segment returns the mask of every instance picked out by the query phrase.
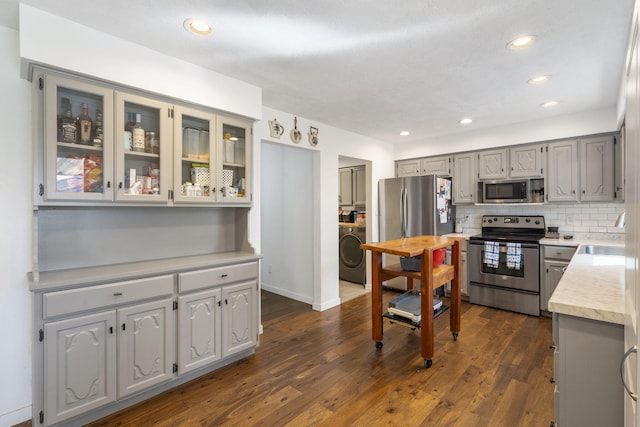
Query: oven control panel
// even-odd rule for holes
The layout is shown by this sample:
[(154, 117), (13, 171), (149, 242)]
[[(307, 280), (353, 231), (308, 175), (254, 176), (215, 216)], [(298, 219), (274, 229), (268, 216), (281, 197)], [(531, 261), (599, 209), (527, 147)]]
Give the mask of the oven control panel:
[(482, 227), (501, 228), (509, 228), (516, 229), (520, 228), (535, 229), (539, 229), (544, 230), (545, 228), (544, 216), (539, 215), (535, 216), (518, 216), (496, 215), (484, 215), (482, 218)]

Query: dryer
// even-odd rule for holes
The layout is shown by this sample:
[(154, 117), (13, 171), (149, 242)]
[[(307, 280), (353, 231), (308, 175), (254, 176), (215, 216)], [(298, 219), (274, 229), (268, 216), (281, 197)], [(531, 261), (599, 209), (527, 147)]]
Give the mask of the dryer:
[(366, 252), (360, 248), (360, 245), (366, 242), (366, 228), (354, 226), (340, 225), (339, 232), (339, 258), (340, 262), (339, 269), (339, 278), (351, 282), (362, 284), (366, 284)]

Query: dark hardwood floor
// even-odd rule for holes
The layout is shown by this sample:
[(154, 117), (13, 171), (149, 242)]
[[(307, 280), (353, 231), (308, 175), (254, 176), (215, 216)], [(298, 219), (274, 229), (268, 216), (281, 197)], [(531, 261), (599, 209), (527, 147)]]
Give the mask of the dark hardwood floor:
[[(435, 320), (435, 351), (432, 368), (425, 369), (420, 354), (419, 332), (385, 321), (384, 348), (377, 351), (371, 338), (370, 295), (364, 295), (325, 312), (312, 311), (310, 306), (263, 291), (262, 298), (262, 322), (264, 329), (260, 345), (254, 355), (128, 409), (96, 422), (90, 426), (357, 426), (548, 426), (553, 418), (553, 385), (549, 381), (552, 374), (551, 320), (512, 313), (464, 303), (462, 307), (462, 327), (457, 341), (453, 341), (449, 328), (449, 311)], [(398, 294), (385, 291), (385, 302)]]

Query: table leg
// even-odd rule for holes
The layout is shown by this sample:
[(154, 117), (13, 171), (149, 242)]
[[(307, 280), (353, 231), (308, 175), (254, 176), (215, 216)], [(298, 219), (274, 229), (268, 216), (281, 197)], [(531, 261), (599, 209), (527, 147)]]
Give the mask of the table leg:
[(450, 323), (450, 327), (454, 340), (457, 340), (458, 332), (460, 331), (461, 319), (461, 271), (462, 273), (461, 245), (460, 241), (456, 241), (453, 246), (452, 251), (452, 257), (451, 261), (454, 266), (455, 270), (454, 278), (451, 284), (451, 292)]
[(433, 289), (433, 255), (431, 250), (425, 250), (422, 255), (421, 270), (421, 277), (420, 281), (421, 285), (421, 354), (424, 360), (425, 367), (430, 367), (432, 363), (432, 359), (434, 352), (434, 343), (433, 336), (434, 332)]
[(382, 288), (382, 282), (381, 278), (382, 272), (382, 254), (376, 251), (372, 251), (372, 302), (372, 338), (376, 343), (377, 348), (381, 348), (381, 343), (383, 336), (382, 305), (383, 307)]

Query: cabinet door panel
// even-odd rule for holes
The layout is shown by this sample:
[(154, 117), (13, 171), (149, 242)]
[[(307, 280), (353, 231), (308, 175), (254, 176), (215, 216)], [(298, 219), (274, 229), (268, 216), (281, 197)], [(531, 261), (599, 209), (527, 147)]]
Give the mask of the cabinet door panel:
[(223, 316), (222, 320), (223, 324), (223, 357), (227, 356), (254, 346), (257, 344), (257, 286), (256, 282), (249, 282), (225, 287), (222, 292)]
[(353, 184), (352, 186), (353, 178), (353, 172), (351, 168), (346, 169), (341, 169), (339, 172), (339, 204), (342, 206), (353, 206)]
[[(216, 175), (217, 177), (218, 152), (216, 142), (216, 117), (212, 114), (183, 107), (175, 106), (174, 111), (174, 151), (173, 155), (174, 161), (173, 169), (174, 173), (174, 200), (178, 203), (187, 203), (210, 204), (217, 200)], [(189, 188), (187, 183), (191, 183), (193, 187)]]
[(50, 322), (45, 325), (44, 358), (45, 421), (47, 425), (59, 422), (116, 400), (115, 362), (116, 358), (116, 344), (114, 330), (116, 317), (115, 311), (89, 315), (57, 322)]
[(547, 176), (548, 180), (546, 191), (548, 201), (577, 201), (578, 164), (577, 149), (577, 141), (566, 141), (550, 144), (548, 147), (548, 156), (547, 163), (549, 167)]
[(178, 297), (178, 311), (180, 315), (179, 324), (178, 347), (178, 366), (180, 375), (221, 359), (221, 289), (215, 289), (184, 296)]
[(507, 154), (506, 148), (501, 150), (497, 150), (484, 152), (479, 153), (479, 179), (497, 179), (506, 178), (507, 174), (506, 168)]
[(422, 175), (429, 175), (433, 174), (438, 175), (444, 175), (449, 176), (451, 175), (450, 166), (450, 157), (446, 156), (445, 157), (429, 158), (423, 159), (421, 163), (422, 165)]
[(252, 161), (251, 152), (251, 122), (218, 115), (217, 120), (217, 140), (222, 141), (217, 153), (222, 160), (222, 167), (218, 174), (217, 181), (218, 194), (217, 201), (229, 204), (249, 204), (251, 200), (251, 182), (252, 178), (250, 174)]
[[(173, 138), (172, 125), (170, 121), (171, 111), (171, 105), (166, 103), (121, 92), (116, 92), (116, 180), (117, 184), (116, 199), (122, 201), (168, 202), (169, 194), (172, 184), (172, 170)], [(150, 132), (154, 133), (157, 139), (156, 150), (149, 144), (142, 148), (136, 148), (129, 144), (125, 134), (130, 122), (135, 120), (136, 115), (140, 115), (142, 131), (146, 138), (150, 138)]]
[(543, 177), (543, 172), (542, 159), (543, 149), (542, 145), (536, 145), (534, 146), (518, 147), (510, 148), (509, 153), (510, 168), (509, 175), (511, 178), (532, 177)]
[(580, 140), (581, 174), (581, 193), (580, 197), (582, 201), (612, 201), (614, 198), (614, 150), (613, 137), (608, 137)]
[(121, 309), (117, 310), (118, 331), (119, 335), (118, 344), (118, 397), (120, 398), (167, 380), (173, 376), (174, 344), (173, 340), (174, 316), (171, 298)]
[(397, 177), (416, 176), (420, 175), (420, 159), (414, 159), (408, 160), (398, 161), (396, 165), (396, 173)]
[[(45, 168), (45, 199), (50, 200), (83, 201), (111, 201), (113, 196), (113, 91), (99, 86), (48, 74), (45, 78), (44, 138)], [(87, 112), (90, 117), (90, 122), (82, 127), (91, 141), (81, 141), (76, 117), (81, 114), (83, 105), (87, 106)], [(102, 114), (102, 130), (96, 135), (95, 126), (98, 113)]]
[(473, 203), (476, 201), (476, 193), (475, 189), (477, 181), (476, 180), (476, 154), (472, 153), (454, 156), (454, 175), (452, 180), (454, 195), (454, 204)]

